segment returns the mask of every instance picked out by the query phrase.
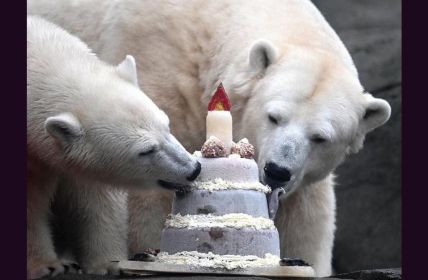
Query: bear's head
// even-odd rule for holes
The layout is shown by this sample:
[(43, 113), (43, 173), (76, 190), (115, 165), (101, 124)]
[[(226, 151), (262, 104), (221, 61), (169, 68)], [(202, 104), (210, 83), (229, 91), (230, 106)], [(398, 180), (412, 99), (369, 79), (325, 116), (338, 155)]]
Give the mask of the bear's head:
[(287, 46), (282, 54), (273, 44), (267, 41), (259, 41), (251, 46), (247, 52), (245, 62), (234, 66), (236, 75), (226, 75), (224, 85), (229, 87), (233, 105), (232, 112), (235, 123), (237, 138), (247, 137), (256, 147), (261, 180), (273, 187), (283, 187), (289, 192), (301, 185), (307, 185), (324, 178), (338, 166), (347, 154), (356, 152), (362, 148), (365, 134), (385, 123), (390, 117), (391, 109), (388, 103), (365, 92), (359, 81), (357, 73), (351, 59), (342, 57), (323, 50), (309, 49), (299, 46)]
[[(90, 69), (91, 73), (86, 78), (78, 77), (79, 86), (77, 91), (81, 91), (68, 101), (67, 107), (72, 109), (47, 118), (45, 122), (45, 128), (49, 136), (54, 139), (56, 154), (60, 156), (65, 168), (88, 178), (104, 181), (108, 183), (132, 186), (150, 185), (157, 183), (165, 187), (177, 187), (181, 184), (185, 185), (196, 178), (200, 171), (200, 163), (191, 156), (169, 131), (169, 120), (166, 114), (155, 105), (138, 87), (137, 76), (135, 62), (132, 56), (127, 56), (125, 60), (116, 67), (104, 65)], [(72, 85), (77, 81), (71, 81)]]

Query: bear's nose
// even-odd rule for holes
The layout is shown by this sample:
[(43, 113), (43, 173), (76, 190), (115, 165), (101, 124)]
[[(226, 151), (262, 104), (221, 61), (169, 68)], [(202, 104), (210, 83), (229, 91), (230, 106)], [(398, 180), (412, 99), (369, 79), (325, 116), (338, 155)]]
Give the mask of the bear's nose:
[(192, 181), (194, 181), (200, 173), (201, 171), (201, 165), (199, 161), (197, 161), (195, 170), (194, 171), (188, 178), (187, 176), (187, 180)]
[(265, 165), (264, 169), (265, 175), (274, 180), (282, 182), (286, 182), (290, 181), (291, 177), (291, 173), (290, 172), (287, 168), (279, 166), (275, 163), (271, 162), (269, 162)]

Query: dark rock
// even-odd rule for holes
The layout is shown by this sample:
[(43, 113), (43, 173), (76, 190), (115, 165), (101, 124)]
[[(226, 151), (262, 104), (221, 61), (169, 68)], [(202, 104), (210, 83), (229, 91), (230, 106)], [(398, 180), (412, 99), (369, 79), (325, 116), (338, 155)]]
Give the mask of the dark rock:
[(327, 19), (332, 26), (337, 31), (348, 29), (357, 29), (361, 30), (374, 27), (397, 28), (401, 28), (401, 0), (379, 0), (375, 1), (371, 0), (355, 0), (351, 1), (331, 0), (327, 1), (323, 0), (311, 0), (319, 9)]
[(346, 279), (367, 280), (401, 280), (402, 278), (401, 268), (394, 268), (392, 269), (387, 269), (367, 270), (354, 272), (350, 273), (335, 275), (334, 277), (341, 279)]
[(401, 267), (401, 0), (380, 0), (376, 1), (366, 0), (351, 1), (333, 0), (328, 1), (314, 0), (315, 3), (346, 45), (354, 60), (362, 83), (366, 90), (375, 96), (386, 99), (392, 107), (392, 118), (382, 127), (367, 135), (363, 150), (347, 159), (337, 170), (337, 230), (333, 258), (334, 266), (337, 272), (343, 272), (384, 267)]

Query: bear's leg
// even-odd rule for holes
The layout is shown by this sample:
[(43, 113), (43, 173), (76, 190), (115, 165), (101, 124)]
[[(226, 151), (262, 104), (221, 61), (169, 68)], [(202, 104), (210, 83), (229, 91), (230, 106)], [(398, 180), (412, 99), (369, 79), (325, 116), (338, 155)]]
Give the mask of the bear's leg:
[(118, 272), (116, 264), (111, 261), (127, 260), (127, 255), (128, 213), (127, 208), (127, 192), (99, 183), (77, 182), (73, 183), (67, 182), (67, 184), (61, 185), (62, 202), (70, 205), (66, 206), (73, 212), (73, 218), (69, 224), (70, 230), (74, 231), (74, 244), (70, 244), (84, 273), (93, 274), (114, 274)]
[(160, 236), (167, 216), (171, 211), (173, 192), (154, 187), (154, 190), (134, 191), (130, 192), (128, 201), (129, 219), (129, 248), (130, 256), (132, 257), (136, 254), (141, 253), (146, 249), (150, 248), (154, 249), (158, 249), (160, 245)]
[(61, 262), (57, 257), (52, 240), (51, 229), (49, 225), (50, 211), (50, 202), (56, 188), (56, 179), (43, 175), (44, 172), (40, 170), (34, 171), (29, 165), (28, 170), (27, 197), (27, 278), (32, 279), (39, 278), (48, 275), (56, 275), (64, 272), (66, 264)]
[(331, 265), (335, 226), (335, 210), (336, 204), (332, 178), (332, 174), (325, 179), (309, 186), (301, 186), (293, 193), (288, 197), (282, 200), (275, 222), (280, 234), (281, 244), (281, 257), (299, 258), (308, 262), (314, 269), (317, 277), (322, 277), (331, 275), (332, 271)]

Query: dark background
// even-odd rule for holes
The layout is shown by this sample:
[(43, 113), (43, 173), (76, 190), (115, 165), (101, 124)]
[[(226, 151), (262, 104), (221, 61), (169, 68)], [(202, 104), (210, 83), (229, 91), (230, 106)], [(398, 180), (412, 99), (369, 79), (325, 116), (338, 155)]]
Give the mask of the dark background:
[(338, 176), (336, 188), (337, 200), (337, 226), (333, 262), (336, 272), (345, 272), (363, 269), (394, 267), (401, 267), (401, 0), (312, 0), (339, 35), (350, 52), (358, 69), (361, 81), (366, 90), (374, 95), (387, 100), (392, 108), (391, 118), (384, 126), (367, 135), (364, 147), (357, 155), (351, 156), (335, 171)]

